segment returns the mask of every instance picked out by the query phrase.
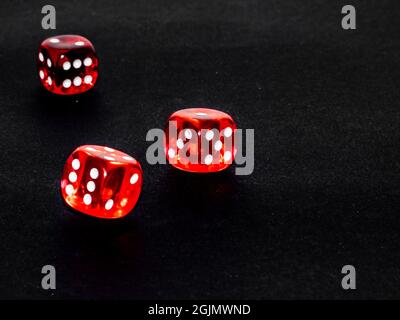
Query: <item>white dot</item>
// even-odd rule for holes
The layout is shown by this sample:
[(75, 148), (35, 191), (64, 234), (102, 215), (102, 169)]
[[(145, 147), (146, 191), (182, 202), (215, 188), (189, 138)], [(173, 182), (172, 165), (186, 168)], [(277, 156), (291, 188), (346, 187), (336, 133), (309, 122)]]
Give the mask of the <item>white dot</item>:
[(84, 44), (84, 42), (82, 41), (78, 41), (74, 43), (76, 46), (83, 46)]
[(104, 151), (105, 150), (109, 152), (114, 152), (115, 150), (111, 148), (107, 147), (104, 147)]
[(221, 141), (219, 140), (215, 143), (214, 147), (216, 151), (220, 151), (222, 149), (222, 145), (223, 146)]
[(64, 88), (68, 88), (71, 87), (72, 82), (71, 81), (70, 79), (65, 79), (63, 82), (63, 86)]
[(82, 63), (80, 59), (77, 59), (73, 61), (73, 67), (77, 69), (81, 67)]
[(49, 68), (52, 66), (52, 63), (50, 59), (48, 57), (47, 61), (47, 64)]
[(207, 131), (205, 136), (208, 141), (212, 140), (214, 136), (214, 132), (211, 130), (209, 130)]
[(232, 130), (230, 127), (226, 127), (228, 128), (225, 128), (224, 132), (224, 136), (228, 138), (231, 136), (233, 131)]
[(70, 69), (71, 67), (71, 63), (69, 61), (65, 61), (63, 64), (63, 69), (66, 71)]
[(232, 155), (230, 151), (225, 151), (224, 154), (224, 160), (228, 162), (231, 159)]
[(95, 190), (96, 186), (94, 182), (95, 181), (89, 181), (87, 184), (87, 188), (89, 192), (93, 192)]
[(178, 139), (177, 141), (177, 145), (178, 149), (182, 149), (184, 146), (183, 140), (182, 139)]
[(52, 84), (52, 80), (50, 76), (47, 78), (48, 85), (49, 83), (50, 87)]
[(74, 159), (72, 162), (72, 166), (74, 170), (78, 170), (80, 167), (80, 163), (79, 159)]
[(76, 173), (72, 171), (72, 172), (69, 173), (69, 180), (72, 184), (73, 183), (77, 181), (77, 175)]
[(206, 165), (208, 165), (212, 163), (213, 159), (212, 154), (211, 156), (210, 154), (206, 156), (204, 160)]
[(99, 175), (99, 173), (98, 169), (94, 168), (93, 167), (90, 171), (90, 177), (93, 179), (97, 179)]
[(207, 114), (203, 112), (197, 112), (196, 115), (201, 116), (207, 116)]
[(130, 179), (130, 184), (134, 184), (138, 181), (139, 177), (137, 173), (136, 173), (132, 175)]
[(127, 156), (123, 156), (123, 159), (130, 161), (131, 161), (135, 160), (131, 157)]
[(91, 83), (93, 78), (92, 77), (91, 75), (86, 75), (84, 78), (84, 83), (89, 84)]
[(190, 129), (186, 129), (184, 135), (185, 133), (185, 137), (190, 140), (192, 137), (192, 133)]
[(174, 158), (175, 157), (175, 153), (174, 149), (170, 148), (168, 151), (168, 155), (170, 158)]
[(40, 78), (43, 79), (44, 79), (44, 75), (45, 77), (43, 70), (40, 70), (39, 73)]
[(73, 81), (74, 86), (80, 86), (82, 82), (82, 79), (78, 76), (74, 78)]
[(74, 189), (72, 185), (70, 184), (68, 184), (65, 189), (66, 194), (70, 196), (73, 194)]
[(91, 147), (86, 147), (86, 150), (93, 151), (93, 152), (97, 152), (97, 150)]
[(83, 198), (83, 200), (84, 204), (89, 205), (91, 204), (92, 200), (92, 198), (90, 194), (85, 194)]
[(60, 41), (60, 40), (56, 38), (53, 38), (49, 40), (51, 43), (59, 43)]
[(84, 59), (84, 62), (83, 62), (86, 67), (90, 66), (92, 63), (92, 59), (89, 57), (88, 57)]
[(110, 210), (112, 208), (114, 203), (112, 199), (110, 199), (106, 202), (105, 207), (106, 210)]
[(42, 53), (40, 52), (38, 56), (40, 61), (43, 62), (44, 61), (44, 57)]
[(108, 160), (113, 161), (116, 159), (114, 158), (106, 155), (102, 156), (104, 157), (104, 159)]

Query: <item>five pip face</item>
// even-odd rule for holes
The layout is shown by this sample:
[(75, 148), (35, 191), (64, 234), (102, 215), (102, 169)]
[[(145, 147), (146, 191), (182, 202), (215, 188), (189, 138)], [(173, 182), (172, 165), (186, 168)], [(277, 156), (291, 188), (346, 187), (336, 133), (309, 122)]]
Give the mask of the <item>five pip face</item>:
[(98, 77), (98, 60), (93, 44), (87, 39), (78, 35), (59, 35), (44, 40), (39, 47), (37, 64), (40, 81), (47, 90), (53, 93), (63, 95), (70, 95), (79, 94), (87, 91), (94, 87)]

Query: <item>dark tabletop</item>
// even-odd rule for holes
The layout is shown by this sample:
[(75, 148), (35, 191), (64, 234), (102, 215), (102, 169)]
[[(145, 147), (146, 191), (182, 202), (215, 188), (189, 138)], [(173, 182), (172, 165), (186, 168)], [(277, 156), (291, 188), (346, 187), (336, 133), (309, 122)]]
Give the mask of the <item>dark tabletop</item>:
[[(53, 1), (57, 11), (57, 30), (41, 30), (41, 8), (47, 1), (1, 1), (0, 8), (0, 169), (0, 298), (124, 298), (131, 299), (174, 298), (398, 298), (400, 291), (400, 180), (399, 7), (397, 1), (351, 1), (357, 11), (357, 30), (346, 31), (341, 28), (341, 7), (346, 3), (338, 1), (247, 0), (217, 1), (172, 1), (152, 0), (130, 1)], [(170, 113), (186, 106), (210, 106), (227, 112), (234, 117), (239, 127), (255, 129), (255, 169), (251, 176), (236, 176), (233, 168), (219, 174), (198, 175), (181, 172), (167, 165), (149, 165), (144, 155), (150, 143), (145, 140), (148, 129), (162, 128)], [(104, 221), (77, 214), (64, 205), (60, 192), (60, 178), (66, 158), (76, 147), (85, 144), (98, 144), (116, 148), (133, 156), (141, 162), (145, 174), (141, 197), (134, 211), (122, 220)], [(100, 77), (94, 91), (78, 97), (58, 97), (44, 91), (38, 79), (35, 61), (39, 43), (49, 36), (66, 33), (81, 34), (92, 41), (100, 58)], [(349, 263), (357, 268), (357, 291), (341, 290), (341, 267)], [(57, 290), (48, 292), (41, 289), (41, 268), (49, 263), (57, 269)]]

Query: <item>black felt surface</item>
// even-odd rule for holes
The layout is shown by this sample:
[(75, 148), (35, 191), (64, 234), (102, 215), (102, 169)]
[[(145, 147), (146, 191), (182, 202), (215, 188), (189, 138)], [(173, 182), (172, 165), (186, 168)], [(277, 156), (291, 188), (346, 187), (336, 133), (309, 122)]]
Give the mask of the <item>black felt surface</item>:
[[(0, 133), (1, 192), (0, 198), (0, 298), (126, 298), (131, 299), (174, 298), (398, 298), (400, 289), (399, 144), (399, 5), (394, 1), (351, 1), (357, 10), (357, 31), (343, 31), (340, 24), (342, 1), (174, 1), (51, 1), (57, 7), (57, 31), (41, 30), (41, 7), (48, 2), (2, 1), (0, 5)], [(255, 170), (251, 176), (235, 176), (233, 168), (220, 174), (199, 176), (180, 172), (168, 166), (149, 166), (145, 159), (147, 130), (162, 126), (170, 113), (183, 106), (213, 106), (232, 114), (240, 128), (255, 128)], [(133, 213), (120, 221), (102, 221), (76, 214), (64, 205), (59, 192), (59, 180), (65, 160), (73, 149), (82, 144), (106, 145), (129, 153), (141, 162), (144, 172), (144, 185), (140, 200)], [(38, 81), (35, 63), (36, 50), (42, 40), (52, 35), (64, 33), (82, 34), (94, 42), (100, 61), (100, 79), (92, 92), (77, 98), (57, 97), (45, 92)], [(349, 292), (341, 289), (341, 267), (348, 263), (357, 266), (357, 291)], [(49, 292), (41, 289), (41, 267), (47, 263), (57, 267), (57, 291)]]

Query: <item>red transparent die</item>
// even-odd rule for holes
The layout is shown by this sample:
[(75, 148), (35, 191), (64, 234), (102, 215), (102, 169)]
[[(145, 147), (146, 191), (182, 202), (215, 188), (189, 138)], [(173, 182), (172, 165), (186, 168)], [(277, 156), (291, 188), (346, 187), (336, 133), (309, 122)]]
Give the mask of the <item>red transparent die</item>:
[(66, 203), (76, 210), (89, 215), (101, 218), (119, 218), (124, 216), (132, 210), (138, 201), (142, 186), (142, 170), (140, 164), (135, 159), (124, 153), (107, 147), (92, 145), (85, 145), (77, 148), (69, 157), (65, 165), (61, 182), (61, 189), (62, 195)]
[(82, 93), (92, 88), (96, 83), (98, 76), (98, 59), (92, 44), (88, 39), (78, 35), (61, 35), (54, 36), (43, 41), (39, 47), (37, 64), (39, 77), (41, 82), (46, 89), (56, 94), (66, 95), (70, 95)]
[(213, 109), (205, 108), (191, 108), (179, 110), (170, 116), (165, 130), (166, 138), (165, 153), (170, 164), (179, 169), (186, 171), (203, 173), (220, 171), (226, 169), (232, 164), (236, 151), (234, 144), (234, 134), (236, 126), (231, 116), (224, 112)]

